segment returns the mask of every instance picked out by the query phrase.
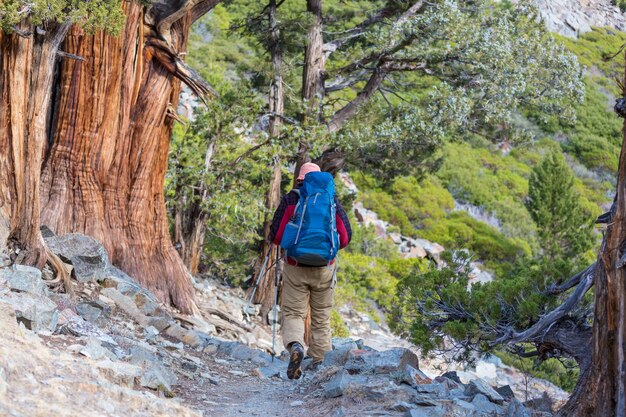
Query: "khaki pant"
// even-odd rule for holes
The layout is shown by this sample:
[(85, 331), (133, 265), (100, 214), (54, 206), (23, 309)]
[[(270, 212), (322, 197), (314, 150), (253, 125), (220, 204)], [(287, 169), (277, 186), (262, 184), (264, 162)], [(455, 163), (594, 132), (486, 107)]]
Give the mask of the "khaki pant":
[(311, 310), (311, 342), (307, 354), (317, 361), (323, 360), (325, 352), (332, 350), (331, 339), (330, 318), (333, 302), (333, 288), (331, 288), (333, 269), (327, 266), (319, 267), (299, 267), (285, 264), (283, 272), (283, 286), (281, 300), (282, 318), (283, 322), (281, 328), (282, 337), (285, 348), (288, 348), (291, 343), (298, 342), (304, 346), (304, 322), (306, 318), (309, 302)]

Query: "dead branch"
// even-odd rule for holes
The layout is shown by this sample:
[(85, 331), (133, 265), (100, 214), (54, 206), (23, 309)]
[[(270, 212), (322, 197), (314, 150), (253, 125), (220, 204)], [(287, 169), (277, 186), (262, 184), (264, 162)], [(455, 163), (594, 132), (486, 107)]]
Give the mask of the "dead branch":
[(510, 331), (495, 340), (490, 342), (491, 347), (500, 344), (507, 344), (518, 343), (535, 339), (541, 336), (541, 334), (547, 332), (552, 325), (572, 311), (575, 306), (581, 301), (584, 296), (593, 285), (595, 268), (589, 270), (581, 276), (581, 280), (576, 289), (565, 302), (555, 309), (541, 317), (534, 325), (525, 331), (519, 332)]

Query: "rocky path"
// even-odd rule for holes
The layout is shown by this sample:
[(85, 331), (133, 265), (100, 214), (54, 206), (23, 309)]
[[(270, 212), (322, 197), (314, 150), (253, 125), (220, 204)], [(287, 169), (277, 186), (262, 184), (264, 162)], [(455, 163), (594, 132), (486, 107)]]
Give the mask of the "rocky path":
[[(315, 371), (306, 369), (302, 380), (291, 381), (286, 378), (286, 362), (277, 358), (273, 363), (267, 351), (271, 344), (271, 334), (257, 314), (245, 319), (242, 312), (245, 302), (242, 292), (207, 280), (195, 283), (201, 317), (181, 316), (161, 305), (152, 295), (110, 264), (102, 247), (90, 238), (74, 235), (56, 238), (51, 246), (74, 266), (74, 296), (51, 293), (43, 283), (41, 272), (33, 268), (10, 265), (0, 256), (0, 415), (14, 417), (72, 417), (76, 416), (119, 417), (177, 416), (184, 417), (295, 416), (302, 417), (379, 416), (473, 417), (492, 416), (523, 417), (551, 415), (537, 411), (532, 413), (515, 399), (515, 385), (498, 377), (483, 379), (474, 373), (464, 371), (445, 373), (439, 362), (420, 362), (414, 347), (390, 334), (385, 325), (378, 325), (366, 316), (347, 309), (343, 313), (351, 331), (352, 339), (335, 340), (322, 366)], [(549, 401), (532, 407), (549, 411), (551, 405)], [(537, 392), (545, 391), (546, 384), (538, 386)]]

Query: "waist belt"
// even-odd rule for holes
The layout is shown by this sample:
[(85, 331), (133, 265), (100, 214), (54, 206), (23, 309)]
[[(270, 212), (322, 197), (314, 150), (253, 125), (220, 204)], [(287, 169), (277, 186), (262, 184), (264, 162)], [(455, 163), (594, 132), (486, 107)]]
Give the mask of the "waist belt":
[(334, 259), (327, 265), (318, 266), (299, 263), (298, 261), (291, 257), (286, 257), (286, 263), (292, 266), (302, 267), (309, 268), (316, 268), (325, 267), (329, 265), (333, 265), (335, 261)]

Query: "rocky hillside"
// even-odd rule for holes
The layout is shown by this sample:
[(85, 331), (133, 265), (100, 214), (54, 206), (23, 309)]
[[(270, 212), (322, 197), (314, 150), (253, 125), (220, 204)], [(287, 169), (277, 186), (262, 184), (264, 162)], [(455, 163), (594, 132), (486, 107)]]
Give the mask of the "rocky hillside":
[[(241, 415), (292, 416), (294, 411), (307, 416), (377, 415), (438, 416), (531, 416), (530, 408), (536, 409), (533, 415), (548, 415), (553, 400), (541, 395), (549, 391), (555, 399), (562, 400), (565, 394), (544, 383), (526, 378), (515, 370), (501, 367), (492, 375), (486, 361), (473, 372), (450, 370), (460, 368), (440, 357), (420, 361), (413, 347), (389, 334), (385, 324), (378, 325), (346, 306), (341, 310), (353, 337), (334, 340), (334, 349), (317, 370), (307, 369), (301, 381), (286, 381), (284, 356), (273, 359), (267, 352), (271, 349), (271, 335), (259, 316), (243, 317), (243, 292), (212, 281), (196, 282), (199, 310), (197, 316), (181, 316), (159, 304), (152, 295), (110, 264), (106, 252), (99, 243), (88, 237), (76, 234), (57, 237), (47, 233), (46, 239), (50, 247), (65, 260), (72, 271), (74, 297), (49, 291), (45, 278), (48, 273), (13, 263), (12, 257), (3, 256), (0, 271), (0, 330), (3, 336), (0, 346), (0, 409), (5, 416), (167, 416), (237, 416)], [(539, 399), (522, 404), (526, 397)]]
[(541, 13), (549, 30), (570, 37), (576, 37), (584, 33), (591, 31), (591, 27), (610, 27), (622, 31), (626, 31), (626, 17), (620, 10), (611, 0), (534, 0)]

